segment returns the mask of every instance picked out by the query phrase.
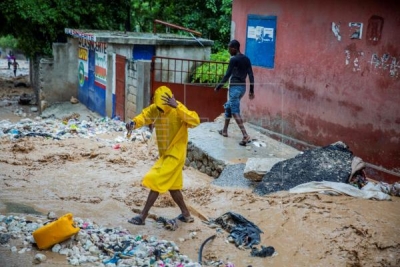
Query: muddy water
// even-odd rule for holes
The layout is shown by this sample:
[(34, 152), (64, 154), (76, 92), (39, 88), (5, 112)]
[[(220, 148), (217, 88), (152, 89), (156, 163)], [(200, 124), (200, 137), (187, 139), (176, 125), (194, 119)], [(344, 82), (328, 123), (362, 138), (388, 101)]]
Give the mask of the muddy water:
[(40, 215), (44, 215), (43, 213), (36, 210), (32, 207), (27, 205), (13, 202), (6, 202), (5, 205), (5, 211), (1, 211), (1, 213), (16, 213), (29, 214)]
[[(229, 181), (220, 186), (213, 184), (214, 179), (191, 168), (184, 168), (184, 195), (187, 202), (194, 210), (195, 222), (190, 224), (180, 223), (177, 232), (166, 231), (149, 217), (144, 226), (135, 226), (127, 223), (127, 219), (137, 214), (131, 210), (142, 209), (149, 191), (140, 185), (143, 175), (150, 169), (157, 157), (157, 152), (142, 142), (121, 143), (121, 149), (113, 149), (114, 140), (122, 133), (112, 133), (96, 138), (73, 138), (65, 140), (51, 140), (39, 137), (14, 140), (0, 137), (0, 214), (34, 217), (53, 211), (58, 217), (70, 212), (76, 217), (89, 219), (99, 225), (109, 227), (122, 227), (131, 233), (152, 236), (176, 242), (182, 252), (193, 260), (197, 259), (200, 246), (205, 239), (217, 233), (217, 237), (206, 245), (203, 252), (203, 260), (221, 260), (234, 263), (236, 267), (254, 266), (400, 266), (400, 211), (400, 199), (394, 197), (392, 201), (363, 200), (345, 196), (328, 196), (320, 194), (303, 194), (295, 195), (283, 192), (261, 197), (256, 195), (250, 190), (231, 186)], [(215, 218), (228, 211), (236, 212), (253, 222), (263, 231), (261, 245), (274, 247), (279, 254), (271, 258), (251, 257), (248, 250), (242, 250), (227, 242), (228, 233), (211, 228), (204, 224), (202, 214), (209, 218)], [(34, 248), (28, 253), (11, 253), (9, 248), (0, 246), (0, 266), (32, 266), (32, 260), (38, 251)], [(170, 218), (179, 215), (179, 210), (168, 195), (164, 193), (156, 202), (150, 213)], [(41, 251), (49, 259), (39, 266), (69, 266), (64, 256), (47, 251)], [(0, 120), (11, 117), (10, 109), (0, 106)], [(23, 247), (21, 239), (13, 239), (11, 244), (19, 249)], [(16, 95), (15, 88), (5, 91)], [(192, 232), (196, 232), (195, 238), (190, 237)]]

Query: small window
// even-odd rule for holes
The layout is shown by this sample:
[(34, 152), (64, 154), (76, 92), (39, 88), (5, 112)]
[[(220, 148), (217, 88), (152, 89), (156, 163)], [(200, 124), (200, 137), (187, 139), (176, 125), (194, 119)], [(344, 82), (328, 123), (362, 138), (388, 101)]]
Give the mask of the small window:
[(269, 68), (274, 68), (275, 51), (276, 35), (276, 21), (277, 17), (275, 16), (248, 15), (247, 24), (246, 49), (245, 54), (251, 59), (252, 65), (257, 66)]

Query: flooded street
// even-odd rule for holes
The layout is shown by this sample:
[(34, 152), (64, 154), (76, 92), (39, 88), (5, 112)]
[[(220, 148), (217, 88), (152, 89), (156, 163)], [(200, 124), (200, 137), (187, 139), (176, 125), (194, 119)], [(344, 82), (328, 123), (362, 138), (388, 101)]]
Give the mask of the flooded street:
[[(124, 131), (116, 131), (117, 127), (99, 123), (93, 118), (94, 125), (87, 135), (72, 132), (67, 138), (55, 139), (38, 136), (13, 138), (6, 134), (0, 138), (0, 214), (24, 217), (28, 220), (45, 219), (48, 212), (54, 212), (58, 217), (70, 212), (75, 217), (89, 220), (104, 227), (126, 229), (131, 235), (153, 236), (161, 240), (175, 241), (181, 252), (195, 262), (199, 256), (199, 247), (209, 237), (217, 233), (217, 238), (205, 245), (202, 257), (205, 266), (217, 266), (216, 262), (225, 267), (229, 261), (237, 267), (286, 266), (400, 266), (400, 199), (394, 196), (391, 201), (364, 200), (348, 196), (332, 196), (314, 193), (302, 194), (289, 194), (286, 190), (261, 197), (246, 189), (212, 185), (213, 178), (190, 167), (184, 168), (184, 196), (196, 220), (189, 224), (179, 222), (177, 231), (168, 231), (149, 217), (143, 226), (132, 225), (127, 222), (144, 204), (149, 190), (141, 186), (141, 178), (151, 167), (158, 156), (156, 147), (145, 138), (129, 141), (124, 138)], [(262, 230), (260, 245), (274, 247), (277, 253), (272, 257), (251, 257), (249, 249), (240, 249), (227, 241), (228, 233), (211, 227), (203, 222), (204, 218), (215, 218), (229, 211), (236, 212), (251, 221)], [(62, 121), (56, 118), (46, 123), (28, 106), (20, 107), (17, 97), (23, 93), (33, 93), (31, 88), (14, 88), (3, 60), (0, 66), (1, 91), (0, 121), (7, 120), (13, 125), (23, 119), (32, 119), (26, 125), (31, 126), (41, 122), (50, 134), (59, 133), (63, 128)], [(0, 266), (31, 266), (34, 257), (38, 250), (34, 247), (24, 253), (11, 252), (10, 247), (15, 245), (18, 251), (24, 247), (23, 237), (9, 240), (9, 244), (0, 246)], [(173, 219), (180, 213), (168, 193), (160, 196), (150, 212), (155, 215)], [(69, 266), (66, 256), (46, 250), (41, 252), (48, 257), (40, 266)], [(87, 120), (87, 116), (95, 116), (89, 111), (80, 111), (78, 120)], [(83, 264), (83, 266), (103, 266), (100, 262)], [(14, 113), (22, 107), (26, 116)]]

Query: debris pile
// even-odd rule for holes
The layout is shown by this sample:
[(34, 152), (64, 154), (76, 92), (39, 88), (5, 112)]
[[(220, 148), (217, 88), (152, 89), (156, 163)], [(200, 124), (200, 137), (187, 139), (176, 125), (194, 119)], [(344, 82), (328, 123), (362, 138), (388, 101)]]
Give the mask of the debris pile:
[[(91, 263), (100, 266), (150, 266), (197, 267), (202, 266), (198, 263), (194, 262), (185, 255), (181, 254), (178, 247), (173, 241), (161, 240), (153, 236), (136, 235), (130, 234), (128, 230), (119, 227), (115, 228), (102, 227), (90, 221), (79, 218), (74, 218), (75, 225), (81, 229), (76, 235), (65, 241), (55, 245), (50, 249), (55, 253), (65, 255), (70, 265), (76, 266), (87, 263)], [(9, 247), (12, 252), (17, 252), (21, 254), (32, 250), (35, 246), (35, 241), (32, 233), (37, 229), (41, 227), (49, 221), (44, 217), (39, 217), (36, 221), (28, 220), (23, 217), (10, 215), (8, 216), (0, 215), (0, 245)], [(38, 263), (46, 261), (46, 257), (42, 254), (38, 252), (32, 262)], [(12, 245), (10, 241), (14, 239), (22, 239), (24, 243), (16, 245)]]
[(285, 191), (301, 184), (313, 181), (326, 181), (346, 183), (351, 173), (352, 169), (351, 165), (352, 163), (353, 153), (349, 150), (347, 145), (340, 141), (325, 147), (307, 150), (293, 158), (276, 163), (269, 172), (266, 173), (262, 180), (254, 190), (254, 192), (263, 195), (278, 191)]
[[(119, 132), (123, 133), (125, 130), (125, 123), (117, 119), (110, 119), (106, 117), (89, 120), (79, 120), (79, 114), (73, 114), (70, 116), (66, 116), (61, 120), (53, 118), (44, 118), (38, 117), (34, 120), (27, 118), (22, 119), (18, 122), (14, 124), (7, 120), (0, 121), (0, 137), (8, 137), (11, 139), (16, 139), (26, 137), (31, 137), (40, 136), (59, 140), (63, 139), (79, 137), (82, 138), (94, 138), (101, 139), (97, 136), (112, 132)], [(150, 138), (151, 134), (146, 126), (139, 129), (135, 130), (133, 135), (129, 139), (121, 136), (116, 142), (122, 142), (132, 140), (146, 140)]]

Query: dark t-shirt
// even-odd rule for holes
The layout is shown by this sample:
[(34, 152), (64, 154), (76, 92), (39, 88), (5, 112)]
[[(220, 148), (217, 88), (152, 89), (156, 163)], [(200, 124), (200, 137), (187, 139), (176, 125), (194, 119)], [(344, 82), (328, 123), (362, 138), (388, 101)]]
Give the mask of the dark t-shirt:
[(252, 69), (251, 63), (248, 57), (240, 53), (231, 57), (226, 74), (221, 81), (217, 86), (218, 89), (222, 87), (230, 78), (230, 85), (246, 85), (246, 79), (247, 75), (249, 76), (250, 86), (250, 93), (254, 93), (254, 77)]

